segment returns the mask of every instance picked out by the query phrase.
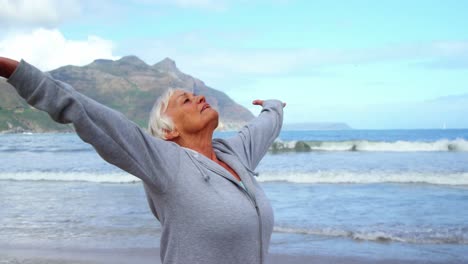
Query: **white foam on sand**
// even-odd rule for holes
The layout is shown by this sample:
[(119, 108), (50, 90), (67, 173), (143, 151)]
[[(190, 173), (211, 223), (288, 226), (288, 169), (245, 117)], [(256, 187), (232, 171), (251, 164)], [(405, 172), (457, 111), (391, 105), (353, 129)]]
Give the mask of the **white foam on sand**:
[(100, 173), (78, 172), (41, 172), (33, 171), (31, 172), (20, 172), (0, 173), (0, 180), (30, 181), (82, 181), (87, 182), (110, 183), (130, 183), (142, 181), (136, 177), (124, 172), (108, 173)]
[(292, 172), (267, 172), (261, 173), (261, 176), (256, 179), (261, 182), (270, 182), (281, 181), (295, 183), (328, 183), (359, 184), (382, 183), (424, 184), (444, 185), (461, 186), (468, 186), (468, 173), (432, 173), (414, 172), (396, 173), (379, 171), (375, 172), (362, 172), (336, 171), (332, 171), (298, 172), (290, 171)]

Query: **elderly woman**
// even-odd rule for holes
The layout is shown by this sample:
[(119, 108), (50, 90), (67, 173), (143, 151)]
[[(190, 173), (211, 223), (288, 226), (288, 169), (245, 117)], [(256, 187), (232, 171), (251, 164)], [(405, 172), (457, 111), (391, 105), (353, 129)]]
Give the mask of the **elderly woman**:
[(274, 100), (256, 100), (252, 103), (263, 107), (261, 114), (231, 139), (212, 139), (213, 133), (218, 124), (218, 114), (205, 100), (204, 96), (196, 95), (184, 90), (169, 90), (157, 100), (151, 114), (149, 124), (149, 134), (119, 113), (98, 103), (74, 90), (71, 86), (50, 77), (24, 61), (19, 62), (5, 58), (0, 58), (0, 76), (7, 78), (17, 91), (29, 104), (48, 113), (58, 123), (73, 123), (77, 133), (82, 140), (92, 145), (103, 159), (141, 179), (143, 183), (151, 211), (162, 225), (161, 246), (161, 263), (246, 264), (261, 264), (265, 262), (273, 226), (273, 211), (267, 198), (255, 178), (255, 169), (281, 130), (284, 103)]

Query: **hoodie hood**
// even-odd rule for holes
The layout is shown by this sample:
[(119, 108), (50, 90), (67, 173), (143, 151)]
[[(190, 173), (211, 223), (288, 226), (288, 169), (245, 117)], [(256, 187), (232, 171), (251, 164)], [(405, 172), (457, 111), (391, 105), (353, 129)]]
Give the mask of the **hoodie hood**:
[(213, 139), (213, 146), (215, 150), (215, 152), (217, 151), (226, 154), (230, 154), (236, 156), (240, 162), (248, 172), (249, 172), (255, 176), (259, 177), (259, 173), (250, 168), (243, 159), (240, 158), (240, 157), (228, 143), (226, 140), (218, 138), (214, 138), (216, 139)]

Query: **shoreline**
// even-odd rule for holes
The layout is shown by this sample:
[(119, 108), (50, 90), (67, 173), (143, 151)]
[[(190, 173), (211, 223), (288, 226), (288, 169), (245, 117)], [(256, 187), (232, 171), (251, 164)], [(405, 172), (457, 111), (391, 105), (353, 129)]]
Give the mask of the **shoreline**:
[[(159, 248), (110, 249), (81, 249), (59, 248), (28, 248), (24, 247), (18, 248), (11, 248), (7, 247), (0, 250), (0, 264), (86, 264), (161, 264), (159, 252)], [(270, 253), (266, 260), (266, 264), (295, 264), (316, 263), (327, 264), (325, 263), (344, 264), (369, 264), (373, 263), (378, 264), (415, 264), (430, 263), (434, 264), (439, 263), (465, 263), (460, 261), (448, 262), (432, 262), (412, 260), (367, 258), (361, 257), (315, 255), (305, 256), (278, 254)]]

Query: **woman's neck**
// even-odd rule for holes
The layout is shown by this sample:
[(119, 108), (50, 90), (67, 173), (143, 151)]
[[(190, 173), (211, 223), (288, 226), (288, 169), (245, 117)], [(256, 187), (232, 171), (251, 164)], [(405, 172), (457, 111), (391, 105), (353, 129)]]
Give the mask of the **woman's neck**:
[(182, 146), (191, 149), (200, 153), (223, 167), (228, 171), (239, 181), (241, 181), (241, 179), (235, 171), (228, 165), (224, 162), (218, 159), (214, 151), (212, 144), (212, 134), (206, 134), (198, 133), (191, 136), (186, 135), (179, 137), (173, 141)]
[(191, 149), (200, 153), (213, 161), (217, 161), (217, 160), (212, 144), (212, 137), (213, 133), (198, 133), (194, 134), (186, 134), (181, 136), (174, 140), (174, 142), (183, 147)]

